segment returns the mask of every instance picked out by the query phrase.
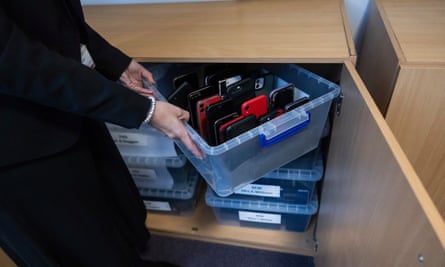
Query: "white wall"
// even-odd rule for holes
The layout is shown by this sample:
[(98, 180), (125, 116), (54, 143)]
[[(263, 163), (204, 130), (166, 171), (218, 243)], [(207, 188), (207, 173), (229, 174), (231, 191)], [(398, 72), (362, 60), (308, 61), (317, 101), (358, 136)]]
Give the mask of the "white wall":
[(367, 20), (368, 14), (368, 7), (370, 2), (375, 0), (344, 0), (345, 2), (347, 16), (349, 21), (355, 44), (358, 53), (360, 47)]

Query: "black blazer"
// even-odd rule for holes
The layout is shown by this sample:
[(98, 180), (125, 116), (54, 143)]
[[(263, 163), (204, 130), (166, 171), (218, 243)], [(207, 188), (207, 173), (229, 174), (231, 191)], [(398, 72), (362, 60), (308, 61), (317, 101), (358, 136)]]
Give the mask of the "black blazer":
[[(120, 51), (112, 46), (85, 23), (79, 0), (0, 0), (0, 168), (53, 154), (70, 147), (78, 138), (83, 119), (87, 118), (114, 123), (129, 128), (137, 128), (145, 118), (151, 102), (115, 82), (131, 60)], [(96, 69), (92, 70), (80, 64), (80, 43), (86, 44), (96, 64)]]

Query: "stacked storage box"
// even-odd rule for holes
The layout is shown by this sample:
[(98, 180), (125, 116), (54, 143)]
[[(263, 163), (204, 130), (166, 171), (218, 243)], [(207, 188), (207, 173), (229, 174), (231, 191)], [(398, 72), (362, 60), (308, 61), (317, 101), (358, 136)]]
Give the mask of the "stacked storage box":
[(143, 199), (146, 208), (149, 212), (185, 216), (190, 216), (192, 215), (197, 203), (201, 181), (199, 174), (193, 166), (187, 163), (181, 168), (169, 168), (170, 171), (174, 179), (174, 184), (172, 188), (167, 189), (152, 187), (139, 187), (139, 191)]
[(123, 158), (131, 174), (149, 212), (163, 213), (168, 214), (186, 216), (191, 215), (195, 207), (201, 182), (199, 174), (196, 170), (187, 160), (171, 139), (167, 138), (151, 127), (143, 126), (138, 130), (132, 129), (126, 129), (109, 123), (107, 127)]
[(206, 201), (207, 205), (211, 206), (219, 223), (229, 225), (252, 227), (258, 227), (268, 229), (295, 231), (301, 232), (307, 229), (313, 216), (318, 211), (318, 206), (317, 185), (323, 174), (323, 160), (319, 149), (317, 149), (267, 174), (262, 178), (238, 190), (232, 195), (225, 197), (218, 196), (211, 188), (207, 188), (206, 197)]

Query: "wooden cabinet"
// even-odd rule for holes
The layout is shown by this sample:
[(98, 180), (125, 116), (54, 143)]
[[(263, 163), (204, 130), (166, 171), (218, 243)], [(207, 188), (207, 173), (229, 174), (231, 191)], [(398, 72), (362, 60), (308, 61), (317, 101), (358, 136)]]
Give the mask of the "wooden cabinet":
[(387, 122), (443, 217), (445, 216), (445, 141), (445, 7), (445, 1), (429, 0), (422, 1), (406, 0), (379, 0), (371, 4), (368, 26), (365, 33), (357, 68), (375, 101), (386, 118)]
[(328, 156), (317, 226), (306, 233), (297, 233), (233, 227), (219, 225), (208, 207), (201, 201), (193, 217), (187, 218), (149, 214), (147, 224), (153, 232), (187, 238), (296, 253), (315, 256), (317, 266), (418, 266), (420, 257), (426, 266), (439, 266), (445, 264), (445, 224), (429, 196), (359, 77), (354, 65), (356, 55), (344, 14), (343, 1), (322, 0), (306, 1), (281, 0), (277, 1), (239, 1), (111, 6), (89, 6), (85, 8), (87, 21), (109, 41), (141, 62), (205, 62), (288, 63), (308, 64), (315, 69), (340, 73), (339, 79), (344, 97), (340, 115), (334, 115), (331, 142)]
[(339, 81), (344, 96), (339, 115), (333, 115), (331, 137), (317, 223), (304, 233), (298, 233), (224, 226), (217, 223), (210, 209), (201, 200), (193, 217), (183, 217), (149, 214), (147, 224), (152, 232), (165, 235), (314, 256), (318, 266), (418, 266), (421, 259), (425, 266), (442, 266), (445, 262), (445, 224), (438, 211), (403, 152), (360, 78), (354, 66), (356, 56), (343, 11), (343, 1), (322, 0), (304, 1), (285, 0), (269, 1), (256, 0), (191, 3), (103, 6), (91, 6), (85, 7), (87, 21), (109, 41), (139, 61), (148, 62), (202, 62), (291, 63), (304, 64)]

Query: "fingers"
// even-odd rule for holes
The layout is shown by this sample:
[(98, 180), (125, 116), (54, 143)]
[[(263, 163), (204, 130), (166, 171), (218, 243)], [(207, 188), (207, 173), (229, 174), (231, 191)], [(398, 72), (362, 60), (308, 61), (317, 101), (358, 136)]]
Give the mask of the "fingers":
[(152, 88), (144, 88), (144, 84), (143, 80), (147, 80), (149, 85), (150, 84), (154, 85), (156, 83), (151, 72), (146, 69), (140, 64), (134, 60), (132, 60), (126, 70), (121, 74), (120, 81), (128, 88), (144, 96), (153, 96), (154, 94)]
[(180, 139), (184, 144), (193, 154), (194, 155), (200, 159), (203, 159), (204, 157), (203, 153), (202, 152), (197, 146), (195, 143), (188, 134), (185, 134), (183, 138)]
[(162, 132), (167, 136), (174, 139), (181, 141), (195, 156), (201, 159), (203, 158), (203, 154), (198, 147), (194, 142), (187, 131), (187, 129), (183, 122), (189, 119), (189, 113), (185, 110), (181, 108), (166, 102), (161, 101), (157, 101), (155, 111), (150, 121), (151, 125)]
[(153, 77), (152, 73), (143, 68), (142, 72), (141, 73), (142, 78), (143, 78), (147, 79), (149, 83), (154, 84), (156, 83)]
[[(184, 144), (194, 155), (200, 159), (203, 159), (203, 154), (202, 152), (191, 138), (186, 129), (183, 125), (181, 130), (184, 132), (179, 137), (179, 138)], [(178, 108), (178, 119), (182, 121), (188, 121), (190, 116), (188, 111)]]
[(204, 157), (202, 152), (198, 147), (194, 141), (192, 139), (188, 133), (182, 121), (178, 121), (178, 123), (172, 132), (168, 132), (166, 133), (170, 138), (178, 140), (182, 142), (192, 154), (199, 158), (199, 159), (203, 159)]

